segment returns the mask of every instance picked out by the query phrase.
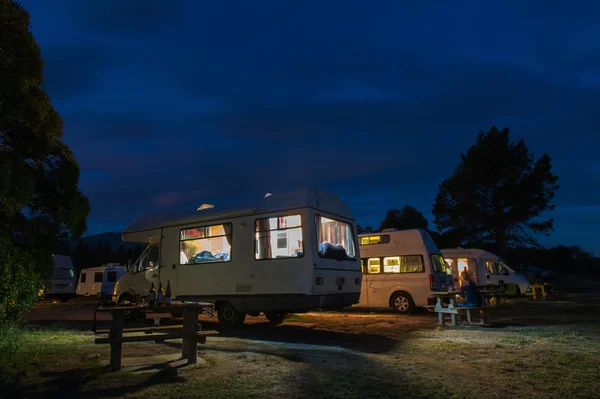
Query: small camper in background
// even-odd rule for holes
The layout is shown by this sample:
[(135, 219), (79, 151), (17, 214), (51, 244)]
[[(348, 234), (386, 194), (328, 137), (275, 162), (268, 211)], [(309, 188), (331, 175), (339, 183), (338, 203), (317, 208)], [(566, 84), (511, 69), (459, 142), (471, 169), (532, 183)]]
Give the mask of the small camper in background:
[(110, 263), (103, 266), (83, 269), (80, 274), (77, 286), (77, 295), (90, 296), (101, 296), (101, 294), (111, 297), (116, 283), (123, 275), (127, 273), (125, 266), (120, 265), (117, 263)]
[(61, 255), (53, 255), (54, 268), (51, 279), (47, 284), (43, 292), (42, 296), (46, 298), (57, 298), (66, 301), (75, 296), (76, 290), (76, 272), (71, 259), (69, 256)]
[(359, 249), (362, 265), (363, 275), (360, 302), (356, 307), (390, 307), (400, 313), (409, 313), (417, 308), (435, 304), (435, 299), (432, 292), (447, 289), (448, 280), (445, 263), (441, 253), (428, 232), (422, 229), (409, 229), (405, 230), (387, 229), (380, 232), (359, 235)]

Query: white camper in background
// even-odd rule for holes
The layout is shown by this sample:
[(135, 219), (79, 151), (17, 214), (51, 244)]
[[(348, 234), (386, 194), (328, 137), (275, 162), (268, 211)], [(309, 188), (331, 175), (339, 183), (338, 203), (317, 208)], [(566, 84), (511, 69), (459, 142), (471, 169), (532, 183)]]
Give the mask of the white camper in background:
[(150, 243), (126, 276), (117, 283), (113, 300), (120, 302), (126, 300), (139, 302), (141, 296), (146, 296), (151, 283), (143, 276), (148, 276), (155, 284), (162, 283), (163, 289), (170, 281), (173, 300), (214, 302), (221, 325), (234, 326), (243, 324), (246, 314), (258, 316), (262, 311), (271, 322), (281, 322), (286, 312), (304, 312), (316, 309), (338, 309), (355, 304), (359, 301), (362, 276), (356, 238), (356, 223), (346, 204), (330, 193), (318, 190), (302, 190), (294, 193), (264, 196), (255, 207), (226, 211), (217, 206), (204, 206), (187, 216), (175, 218), (164, 213), (135, 221), (122, 233), (123, 241)]
[(50, 280), (44, 290), (43, 296), (47, 298), (58, 298), (65, 301), (75, 296), (76, 286), (76, 272), (71, 259), (69, 256), (61, 255), (53, 255), (54, 269)]
[(518, 274), (513, 270), (498, 256), (485, 250), (477, 249), (451, 248), (441, 250), (447, 263), (451, 268), (453, 276), (457, 286), (463, 285), (459, 275), (466, 269), (478, 285), (497, 284), (501, 281), (509, 285), (509, 292), (514, 291), (517, 296), (531, 291), (530, 283), (525, 276)]
[(77, 285), (77, 295), (90, 296), (99, 296), (103, 294), (111, 299), (116, 282), (125, 274), (127, 273), (125, 266), (122, 266), (117, 263), (109, 263), (109, 264), (98, 267), (83, 269), (80, 274), (79, 281)]
[(440, 252), (428, 232), (422, 229), (409, 229), (405, 230), (387, 229), (377, 233), (363, 234), (359, 235), (359, 244), (363, 273), (360, 303), (355, 307), (389, 307), (401, 313), (409, 313), (417, 307), (432, 305), (436, 302), (432, 292), (446, 289), (447, 280), (446, 265)]

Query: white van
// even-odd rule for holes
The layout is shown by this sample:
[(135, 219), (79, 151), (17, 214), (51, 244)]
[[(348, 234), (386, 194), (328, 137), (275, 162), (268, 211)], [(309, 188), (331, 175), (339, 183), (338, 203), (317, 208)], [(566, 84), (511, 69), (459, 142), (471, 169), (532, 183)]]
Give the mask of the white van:
[(332, 193), (319, 190), (304, 190), (291, 193), (267, 195), (252, 208), (227, 210), (211, 205), (204, 205), (188, 216), (178, 217), (163, 213), (136, 220), (122, 234), (123, 241), (151, 243), (129, 271), (116, 285), (113, 300), (117, 302), (130, 301), (140, 302), (140, 298), (147, 295), (151, 281), (164, 287), (170, 282), (173, 299), (181, 301), (206, 301), (215, 303), (220, 323), (225, 326), (235, 326), (243, 324), (246, 314), (257, 317), (262, 311), (271, 322), (281, 322), (286, 312), (305, 312), (316, 309), (339, 309), (359, 302), (362, 276), (356, 234), (356, 222), (345, 203)]
[(453, 277), (457, 286), (461, 286), (460, 275), (462, 271), (467, 270), (477, 284), (482, 285), (491, 284), (495, 285), (502, 281), (509, 286), (508, 292), (514, 292), (518, 296), (531, 291), (530, 283), (526, 277), (517, 273), (512, 269), (498, 256), (485, 250), (477, 249), (451, 248), (453, 249), (441, 249), (444, 259), (451, 269)]
[(43, 294), (44, 297), (49, 298), (57, 298), (66, 301), (75, 296), (76, 290), (76, 271), (74, 267), (70, 256), (62, 255), (52, 255), (54, 264), (53, 272), (50, 280), (46, 285)]
[(409, 313), (419, 307), (436, 304), (432, 292), (446, 289), (447, 283), (446, 265), (440, 252), (428, 232), (422, 229), (409, 229), (405, 230), (387, 229), (377, 233), (359, 235), (359, 244), (360, 254), (364, 276), (362, 281), (360, 303), (355, 307), (389, 307), (401, 313)]
[(98, 267), (83, 269), (80, 274), (79, 281), (77, 285), (77, 295), (90, 296), (101, 296), (102, 293), (109, 298), (112, 297), (115, 285), (120, 278), (127, 273), (125, 266), (120, 265), (117, 263), (109, 263), (109, 264)]

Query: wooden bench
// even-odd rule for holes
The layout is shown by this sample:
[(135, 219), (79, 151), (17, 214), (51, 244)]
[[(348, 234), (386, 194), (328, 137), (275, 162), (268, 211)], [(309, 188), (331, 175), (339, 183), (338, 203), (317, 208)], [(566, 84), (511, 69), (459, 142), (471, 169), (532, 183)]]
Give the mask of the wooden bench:
[[(206, 337), (218, 335), (218, 331), (198, 331), (198, 316), (203, 304), (197, 303), (169, 306), (169, 310), (183, 310), (183, 324), (175, 326), (131, 328), (124, 328), (124, 312), (131, 310), (136, 310), (140, 308), (128, 306), (98, 307), (96, 312), (111, 312), (113, 323), (110, 329), (95, 330), (96, 334), (108, 334), (108, 337), (95, 339), (95, 344), (111, 344), (110, 366), (112, 370), (117, 371), (121, 370), (122, 344), (129, 342), (139, 342), (150, 341), (161, 342), (174, 339), (183, 339), (182, 350), (182, 359), (187, 359), (187, 365), (197, 363), (197, 344), (206, 344)], [(141, 331), (146, 335), (123, 336), (124, 333), (140, 333)], [(149, 307), (144, 311), (151, 311), (154, 309)], [(164, 311), (165, 307), (161, 307), (160, 311)]]
[[(448, 307), (439, 307), (438, 305), (434, 306), (433, 310), (438, 313), (439, 320), (439, 324), (445, 325), (445, 314), (449, 314), (451, 317), (451, 322), (446, 325), (456, 326), (456, 315), (466, 315), (466, 319), (469, 325), (488, 325), (487, 307), (459, 306), (454, 306), (453, 304), (449, 304)], [(479, 311), (480, 321), (479, 323), (473, 323), (472, 316), (472, 311)]]

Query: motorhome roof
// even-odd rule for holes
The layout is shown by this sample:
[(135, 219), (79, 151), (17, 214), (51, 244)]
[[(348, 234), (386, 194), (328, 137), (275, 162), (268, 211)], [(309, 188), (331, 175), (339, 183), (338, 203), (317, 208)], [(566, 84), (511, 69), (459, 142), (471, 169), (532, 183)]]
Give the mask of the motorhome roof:
[(312, 207), (318, 209), (353, 220), (354, 219), (347, 205), (334, 194), (323, 190), (299, 190), (294, 192), (269, 195), (258, 200), (251, 206), (243, 208), (238, 207), (232, 208), (221, 208), (217, 205), (213, 208), (192, 211), (178, 212), (159, 212), (136, 219), (123, 231), (122, 236), (123, 241), (129, 241), (129, 238), (134, 238), (132, 233), (155, 230), (162, 227), (234, 217), (251, 214), (264, 213), (306, 207)]
[(491, 252), (480, 249), (474, 248), (450, 248), (446, 249), (440, 249), (444, 256), (451, 255), (468, 255), (478, 258), (497, 259), (501, 258), (499, 256)]
[(359, 234), (359, 237), (363, 237), (383, 235), (388, 235), (394, 239), (397, 243), (399, 245), (403, 247), (422, 247), (425, 245), (435, 245), (431, 239), (430, 236), (424, 229), (417, 228), (415, 229), (406, 229), (402, 230), (394, 229), (385, 229), (379, 232), (367, 233)]

